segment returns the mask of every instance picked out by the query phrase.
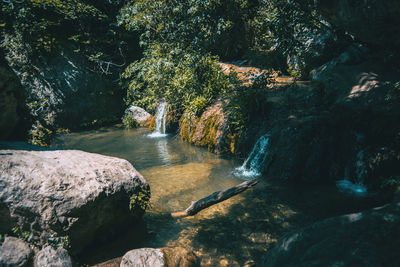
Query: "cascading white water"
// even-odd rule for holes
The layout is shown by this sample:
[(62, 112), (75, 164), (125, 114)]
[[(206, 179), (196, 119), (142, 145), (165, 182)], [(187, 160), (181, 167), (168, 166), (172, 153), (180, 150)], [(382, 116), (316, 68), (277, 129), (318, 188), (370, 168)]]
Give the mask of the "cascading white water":
[(359, 196), (363, 196), (367, 195), (367, 189), (365, 185), (364, 184), (365, 177), (367, 174), (367, 168), (364, 159), (364, 151), (361, 150), (357, 155), (356, 170), (355, 169), (356, 179), (356, 183), (351, 182), (348, 178), (348, 174), (346, 175), (348, 171), (348, 169), (345, 170), (345, 179), (337, 181), (336, 185), (339, 191), (345, 193), (354, 195)]
[(163, 137), (168, 135), (165, 132), (166, 117), (167, 113), (166, 110), (167, 104), (165, 101), (161, 101), (157, 108), (157, 109), (155, 122), (156, 124), (155, 130), (150, 134), (149, 133), (149, 137)]
[(235, 169), (234, 174), (238, 176), (251, 177), (261, 176), (261, 167), (265, 161), (268, 155), (268, 148), (270, 135), (266, 134), (258, 139), (252, 151), (249, 156), (245, 161), (242, 166)]

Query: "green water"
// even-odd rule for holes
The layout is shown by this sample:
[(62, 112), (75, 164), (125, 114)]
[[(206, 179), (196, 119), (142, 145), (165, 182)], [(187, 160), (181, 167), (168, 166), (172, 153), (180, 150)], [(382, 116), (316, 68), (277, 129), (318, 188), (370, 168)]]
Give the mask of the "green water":
[(195, 216), (178, 219), (171, 218), (170, 213), (184, 210), (190, 203), (219, 190), (223, 190), (238, 184), (244, 181), (233, 175), (233, 170), (243, 162), (213, 154), (204, 149), (184, 143), (178, 137), (170, 135), (162, 138), (151, 138), (147, 129), (126, 130), (121, 128), (112, 127), (96, 130), (58, 135), (53, 147), (63, 149), (77, 149), (127, 159), (145, 178), (150, 184), (152, 196), (150, 209), (145, 213), (144, 220), (149, 234), (144, 241), (139, 244), (128, 238), (122, 238), (95, 252), (96, 256), (86, 259), (87, 263), (94, 264), (116, 257), (120, 257), (129, 249), (139, 247), (183, 247), (194, 251), (203, 266), (255, 266), (265, 252), (285, 233), (324, 218), (359, 210), (371, 205), (364, 201), (346, 198), (337, 192), (335, 186), (315, 187), (295, 187), (282, 181), (277, 177), (261, 177), (258, 185), (247, 191), (202, 211)]

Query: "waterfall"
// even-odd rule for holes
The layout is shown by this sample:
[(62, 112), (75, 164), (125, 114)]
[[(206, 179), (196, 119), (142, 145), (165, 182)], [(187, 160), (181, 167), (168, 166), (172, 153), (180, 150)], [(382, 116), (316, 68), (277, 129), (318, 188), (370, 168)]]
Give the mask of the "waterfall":
[(367, 189), (365, 185), (364, 184), (365, 177), (368, 173), (364, 158), (364, 151), (361, 150), (357, 155), (356, 170), (355, 169), (356, 178), (356, 182), (354, 183), (349, 180), (348, 175), (348, 170), (346, 167), (345, 172), (345, 178), (336, 182), (336, 185), (339, 191), (345, 193), (358, 196), (363, 196), (367, 195)]
[(238, 176), (251, 177), (257, 176), (261, 175), (261, 168), (267, 157), (268, 153), (267, 149), (268, 149), (270, 134), (266, 134), (261, 137), (258, 140), (253, 148), (253, 149), (249, 156), (245, 161), (242, 166), (235, 169), (234, 174)]
[(153, 137), (163, 137), (168, 135), (165, 133), (166, 115), (167, 111), (166, 113), (167, 102), (163, 101), (158, 105), (156, 113), (156, 117), (155, 121), (156, 125), (155, 130), (148, 136)]

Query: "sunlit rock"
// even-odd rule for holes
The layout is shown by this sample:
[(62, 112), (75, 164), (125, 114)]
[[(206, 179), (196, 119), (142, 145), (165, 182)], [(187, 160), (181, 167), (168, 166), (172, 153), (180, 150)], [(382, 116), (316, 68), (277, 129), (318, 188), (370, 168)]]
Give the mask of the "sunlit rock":
[(25, 231), (32, 232), (37, 242), (46, 243), (52, 233), (60, 237), (68, 236), (71, 246), (71, 253), (77, 253), (92, 243), (117, 234), (126, 226), (133, 223), (141, 216), (143, 212), (141, 203), (137, 203), (133, 210), (129, 209), (131, 195), (149, 191), (149, 186), (142, 176), (138, 173), (127, 160), (74, 150), (54, 150), (44, 151), (22, 150), (0, 150), (0, 170), (2, 174), (0, 178), (0, 201), (8, 210), (12, 219)]
[(152, 117), (152, 115), (150, 114), (142, 108), (140, 107), (134, 106), (130, 106), (125, 112), (124, 118), (130, 119), (136, 122), (139, 126), (144, 127), (148, 127), (150, 124)]

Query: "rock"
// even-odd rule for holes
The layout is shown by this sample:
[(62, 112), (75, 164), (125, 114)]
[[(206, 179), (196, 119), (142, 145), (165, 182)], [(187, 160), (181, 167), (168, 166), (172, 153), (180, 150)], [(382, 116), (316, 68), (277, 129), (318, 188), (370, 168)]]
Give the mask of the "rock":
[(2, 57), (2, 54), (0, 50), (0, 140), (6, 140), (10, 138), (15, 138), (14, 134), (17, 126), (21, 123), (22, 117), (22, 113), (24, 102), (23, 90), (18, 79)]
[(264, 255), (261, 266), (354, 266), (400, 266), (400, 259), (398, 256), (398, 248), (400, 244), (400, 202), (395, 202), (385, 206), (362, 212), (332, 218), (317, 222), (309, 226), (288, 234), (279, 240), (275, 247), (270, 250)]
[(134, 267), (138, 266), (147, 267), (162, 267), (166, 266), (163, 253), (158, 249), (150, 248), (143, 248), (139, 249), (135, 249), (128, 252), (124, 255), (121, 262), (120, 267)]
[(29, 245), (24, 241), (20, 239), (13, 237), (6, 237), (3, 243), (0, 247), (0, 266), (5, 267), (18, 267), (27, 266), (28, 263), (32, 255), (32, 251)]
[(58, 267), (72, 267), (72, 263), (71, 259), (66, 250), (62, 248), (58, 248), (56, 249), (50, 246), (47, 246), (41, 250), (35, 255), (34, 262), (34, 267), (45, 267), (49, 266)]
[(292, 75), (307, 78), (310, 71), (314, 68), (328, 61), (339, 54), (349, 43), (341, 36), (334, 32), (328, 22), (325, 21), (321, 23), (322, 27), (317, 29), (306, 28), (302, 28), (294, 32), (294, 37), (298, 44), (290, 52), (287, 56), (287, 60), (286, 61)]
[(40, 235), (40, 242), (43, 244), (47, 242), (50, 235), (55, 234), (59, 237), (68, 236), (71, 247), (71, 254), (77, 253), (94, 242), (101, 242), (123, 231), (125, 226), (131, 226), (143, 214), (142, 203), (137, 203), (133, 209), (129, 210), (130, 197), (134, 194), (149, 194), (149, 186), (140, 173), (139, 174), (127, 160), (74, 150), (50, 150), (46, 151), (8, 150), (0, 150), (0, 169), (2, 174), (0, 178), (0, 203), (6, 206), (12, 219), (26, 231), (33, 232), (36, 238)]
[(166, 263), (166, 266), (171, 267), (191, 267), (198, 266), (198, 260), (194, 253), (193, 252), (181, 247), (175, 247), (173, 248), (165, 247), (160, 249), (163, 252)]
[(125, 112), (124, 119), (128, 120), (132, 120), (136, 122), (137, 124), (138, 125), (142, 127), (149, 127), (150, 125), (151, 119), (152, 121), (153, 116), (143, 109), (143, 108), (135, 106), (132, 106), (125, 110)]
[(231, 150), (231, 140), (226, 135), (227, 122), (227, 118), (222, 108), (222, 102), (218, 101), (218, 102), (208, 107), (203, 113), (200, 118), (193, 118), (189, 121), (182, 117), (180, 124), (180, 132), (181, 138), (185, 141), (193, 144), (199, 146), (207, 146), (209, 150), (218, 153), (222, 153)]
[(398, 26), (400, 21), (400, 2), (396, 0), (366, 0), (362, 1), (354, 0), (319, 0), (319, 8), (324, 17), (330, 22), (342, 28), (354, 36), (356, 39), (369, 44), (380, 45), (386, 48), (388, 46), (397, 47), (400, 43), (400, 30)]

